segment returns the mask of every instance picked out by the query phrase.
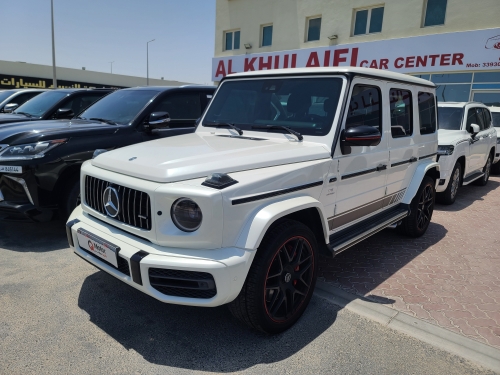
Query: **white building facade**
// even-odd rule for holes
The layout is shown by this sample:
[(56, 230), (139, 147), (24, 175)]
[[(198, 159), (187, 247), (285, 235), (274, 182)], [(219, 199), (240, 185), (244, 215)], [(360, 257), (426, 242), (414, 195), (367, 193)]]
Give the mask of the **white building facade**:
[(388, 0), (378, 3), (374, 0), (217, 0), (215, 56), (212, 65), (212, 79), (217, 82), (226, 75), (234, 72), (295, 67), (349, 66), (359, 66), (390, 70), (415, 75), (432, 81), (438, 85), (438, 101), (461, 101), (476, 100), (487, 104), (500, 106), (500, 0)]

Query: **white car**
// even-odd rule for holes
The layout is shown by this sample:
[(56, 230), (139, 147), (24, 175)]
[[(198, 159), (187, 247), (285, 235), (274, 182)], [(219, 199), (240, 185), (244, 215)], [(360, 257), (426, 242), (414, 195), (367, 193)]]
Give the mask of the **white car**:
[(148, 142), (100, 154), (83, 165), (81, 175), (82, 204), (74, 210), (67, 224), (68, 240), (75, 253), (92, 264), (139, 290), (163, 302), (196, 306), (216, 306), (227, 304), (234, 315), (256, 329), (270, 333), (280, 332), (293, 325), (308, 305), (316, 282), (320, 253), (335, 255), (386, 227), (392, 226), (412, 237), (424, 235), (433, 214), (436, 184), (439, 179), (435, 86), (432, 82), (401, 74), (362, 68), (307, 68), (242, 73), (226, 77), (221, 83), (209, 106), (201, 118), (195, 133)]
[(500, 174), (500, 107), (496, 106), (492, 107), (489, 107), (492, 117), (493, 125), (497, 133), (497, 140), (495, 156), (492, 167), (491, 172), (492, 170), (492, 174)]
[(491, 166), (494, 160), (497, 137), (496, 131), (492, 125), (492, 120), (490, 111), (484, 104), (475, 102), (445, 102), (438, 105), (438, 113), (439, 123), (438, 140), (439, 144), (438, 151), (441, 177), (436, 190), (438, 201), (445, 204), (451, 204), (455, 201), (459, 187), (474, 182), (484, 186), (488, 182)]

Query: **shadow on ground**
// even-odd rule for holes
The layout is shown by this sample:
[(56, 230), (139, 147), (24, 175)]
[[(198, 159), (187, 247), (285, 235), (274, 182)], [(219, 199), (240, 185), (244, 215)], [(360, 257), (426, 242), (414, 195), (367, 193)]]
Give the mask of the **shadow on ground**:
[(453, 204), (449, 205), (440, 204), (436, 204), (435, 209), (440, 211), (455, 212), (460, 211), (468, 207), (473, 204), (477, 201), (482, 201), (486, 195), (500, 187), (500, 181), (495, 177), (499, 176), (492, 176), (494, 178), (489, 180), (486, 186), (478, 186), (473, 183), (469, 185), (460, 187), (458, 191), (456, 200)]
[(0, 248), (13, 251), (22, 252), (46, 252), (68, 248), (68, 243), (65, 230), (65, 223), (59, 220), (42, 223), (22, 222), (0, 222)]
[(102, 271), (87, 277), (82, 285), (78, 301), (78, 306), (89, 314), (90, 321), (122, 345), (128, 350), (133, 349), (151, 363), (191, 370), (222, 372), (231, 372), (249, 368), (260, 363), (273, 363), (284, 360), (304, 348), (330, 327), (336, 320), (338, 308), (331, 304), (324, 304), (320, 298), (313, 298), (309, 307), (296, 325), (283, 334), (272, 336), (258, 333), (241, 324), (231, 315), (226, 307), (204, 308), (164, 304), (142, 293)]

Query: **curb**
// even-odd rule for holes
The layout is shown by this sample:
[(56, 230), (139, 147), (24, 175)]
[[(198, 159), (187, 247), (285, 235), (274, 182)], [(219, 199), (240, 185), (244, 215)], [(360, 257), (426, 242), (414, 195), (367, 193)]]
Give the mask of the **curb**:
[(347, 292), (339, 288), (333, 286), (323, 281), (318, 280), (315, 293), (319, 297), (326, 299), (343, 308), (388, 327), (401, 332), (456, 355), (463, 357), (493, 371), (500, 373), (500, 350), (474, 340), (430, 323), (416, 318), (391, 308)]

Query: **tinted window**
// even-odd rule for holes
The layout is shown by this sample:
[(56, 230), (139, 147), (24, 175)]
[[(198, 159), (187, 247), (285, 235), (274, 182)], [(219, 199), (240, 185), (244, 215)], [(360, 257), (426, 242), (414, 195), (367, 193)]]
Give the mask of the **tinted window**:
[(391, 133), (394, 138), (400, 137), (411, 136), (413, 130), (412, 117), (413, 119), (412, 110), (412, 96), (410, 91), (398, 89), (391, 89), (389, 93), (390, 97), (391, 130)]
[(195, 120), (200, 117), (201, 113), (200, 93), (178, 93), (176, 94), (171, 94), (164, 98), (154, 107), (153, 112), (168, 112), (172, 120)]
[(435, 83), (470, 83), (472, 80), (472, 73), (452, 73), (450, 74), (432, 74), (431, 81)]
[(6, 99), (10, 96), (16, 92), (12, 90), (6, 90), (4, 91), (0, 91), (0, 102), (4, 101)]
[(365, 34), (366, 32), (367, 23), (368, 19), (368, 10), (361, 10), (356, 12), (355, 20), (354, 35), (358, 35)]
[(272, 44), (272, 42), (273, 26), (271, 25), (267, 26), (264, 26), (262, 29), (262, 46), (271, 46)]
[(475, 83), (480, 82), (500, 82), (500, 72), (477, 72), (475, 73), (474, 74), (474, 81)]
[(308, 26), (308, 37), (307, 41), (315, 41), (320, 39), (321, 22), (321, 18), (312, 18), (314, 19), (309, 19)]
[(496, 127), (500, 128), (500, 112), (492, 112), (492, 116), (493, 126)]
[(447, 0), (427, 0), (426, 12), (425, 15), (424, 26), (431, 26), (440, 25), (444, 24), (447, 4)]
[(371, 10), (370, 25), (369, 29), (369, 33), (372, 33), (381, 32), (382, 28), (383, 19), (384, 11), (384, 7), (381, 7), (372, 9)]
[(279, 125), (286, 126), (303, 134), (318, 136), (326, 135), (330, 131), (339, 100), (342, 83), (341, 78), (284, 78), (280, 79), (256, 79), (245, 81), (227, 81), (221, 85), (217, 95), (212, 99), (212, 103), (203, 121), (203, 125), (225, 122), (232, 123), (244, 130), (252, 130), (252, 125)]
[(452, 84), (448, 85), (438, 85), (436, 89), (436, 94), (439, 102), (447, 102), (451, 101), (454, 102), (465, 102), (469, 101), (469, 98), (471, 86), (470, 84)]
[(15, 103), (19, 105), (19, 106), (23, 104), (32, 98), (40, 94), (40, 92), (32, 92), (28, 93), (25, 93), (21, 94), (10, 100), (10, 103)]
[(358, 126), (365, 125), (372, 126), (378, 129), (382, 135), (382, 122), (381, 97), (380, 90), (377, 86), (355, 85), (353, 89), (349, 106), (345, 129)]
[(466, 126), (466, 130), (470, 132), (471, 126), (471, 124), (474, 124), (478, 125), (481, 130), (482, 128), (482, 119), (481, 122), (477, 115), (477, 111), (476, 108), (470, 108), (467, 113), (467, 119)]
[(491, 123), (492, 121), (490, 111), (484, 108), (479, 109), (482, 111), (483, 117), (484, 127), (485, 129), (489, 129), (491, 127)]
[(420, 134), (430, 134), (436, 132), (436, 106), (434, 94), (422, 92), (419, 92), (418, 97), (419, 114)]
[(83, 112), (80, 116), (87, 119), (94, 118), (99, 118), (109, 120), (121, 124), (130, 124), (133, 120), (141, 111), (159, 92), (154, 90), (118, 90), (106, 96), (92, 105), (92, 106)]
[(60, 106), (59, 108), (71, 109), (75, 115), (80, 114), (83, 110), (87, 108), (103, 96), (104, 93), (95, 93), (91, 94), (77, 95), (75, 96), (65, 103)]
[(463, 116), (463, 108), (456, 107), (438, 107), (439, 129), (454, 130), (460, 130), (462, 122)]
[(56, 104), (62, 99), (68, 95), (68, 92), (60, 91), (53, 91), (45, 92), (33, 98), (25, 103), (14, 111), (14, 113), (18, 113), (23, 112), (27, 113), (34, 117), (41, 117), (47, 113), (50, 108)]

